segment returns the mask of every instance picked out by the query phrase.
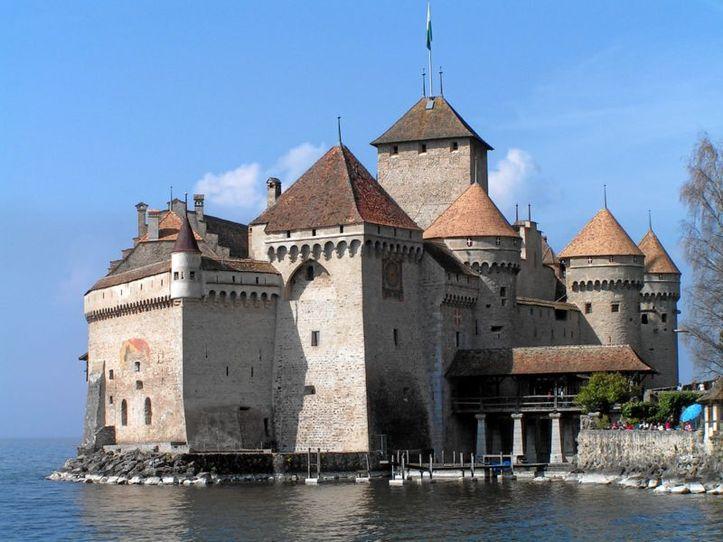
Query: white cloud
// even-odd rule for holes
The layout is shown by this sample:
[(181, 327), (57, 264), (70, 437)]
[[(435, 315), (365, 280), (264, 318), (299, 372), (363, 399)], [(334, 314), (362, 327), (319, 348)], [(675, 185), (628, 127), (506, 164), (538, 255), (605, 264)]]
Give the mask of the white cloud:
[(317, 145), (305, 142), (290, 149), (276, 160), (271, 168), (265, 168), (258, 162), (243, 164), (232, 170), (220, 173), (207, 173), (195, 184), (194, 191), (206, 195), (208, 201), (214, 204), (227, 207), (233, 207), (256, 212), (262, 208), (265, 202), (265, 181), (267, 176), (276, 176), (281, 178), (284, 187), (288, 187), (295, 180), (322, 155), (326, 147), (324, 143)]
[(515, 203), (522, 202), (526, 204), (537, 190), (533, 184), (534, 176), (538, 173), (539, 169), (530, 154), (521, 149), (513, 148), (508, 150), (506, 156), (498, 162), (496, 168), (489, 173), (489, 191), (491, 197), (503, 212), (508, 211)]
[(326, 149), (326, 145), (322, 143), (316, 146), (309, 142), (305, 142), (291, 149), (277, 160), (273, 167), (269, 170), (269, 174), (280, 177), (283, 183), (287, 187), (299, 177), (315, 162), (323, 155)]

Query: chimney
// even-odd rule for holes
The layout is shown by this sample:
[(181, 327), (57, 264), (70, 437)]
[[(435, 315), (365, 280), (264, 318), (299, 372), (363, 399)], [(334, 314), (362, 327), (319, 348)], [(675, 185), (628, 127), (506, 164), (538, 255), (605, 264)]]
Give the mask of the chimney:
[(281, 193), (281, 182), (278, 178), (270, 177), (267, 181), (267, 208), (268, 208), (275, 204), (279, 197)]
[(137, 210), (137, 237), (139, 238), (143, 236), (147, 231), (146, 218), (146, 212), (148, 208), (147, 204), (143, 202), (138, 202), (135, 206)]
[(194, 200), (194, 208), (196, 216), (197, 221), (204, 221), (204, 198), (205, 198), (204, 194), (194, 194), (193, 198)]
[(148, 210), (148, 224), (147, 229), (148, 237), (147, 235), (148, 240), (158, 240), (159, 236), (159, 226), (161, 211), (157, 210)]

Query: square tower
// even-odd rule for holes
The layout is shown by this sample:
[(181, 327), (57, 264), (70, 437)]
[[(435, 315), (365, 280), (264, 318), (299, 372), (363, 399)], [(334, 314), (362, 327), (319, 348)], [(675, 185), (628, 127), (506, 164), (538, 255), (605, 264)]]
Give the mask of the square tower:
[(477, 182), (487, 191), (488, 179), (487, 152), (492, 149), (461, 117), (442, 96), (421, 99), (381, 136), (371, 143), (378, 149), (378, 181), (382, 186), (420, 227), (425, 229), (467, 189), (471, 183)]

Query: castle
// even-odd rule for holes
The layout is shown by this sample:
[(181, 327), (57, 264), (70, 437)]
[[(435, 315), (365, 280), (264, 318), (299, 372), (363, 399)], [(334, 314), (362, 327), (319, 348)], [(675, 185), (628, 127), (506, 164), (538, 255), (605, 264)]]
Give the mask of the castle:
[(249, 226), (207, 215), (203, 194), (193, 196), (193, 210), (176, 198), (163, 211), (136, 204), (138, 231), (133, 243), (85, 295), (84, 310), (89, 327), (87, 362), (88, 395), (83, 446), (154, 447), (171, 450), (222, 451), (265, 449), (292, 452), (310, 448), (341, 452), (399, 449), (474, 450), (479, 454), (505, 452), (530, 460), (562, 461), (573, 452), (581, 413), (571, 399), (590, 373), (616, 370), (655, 388), (678, 383), (676, 326), (680, 273), (651, 228), (637, 246), (607, 208), (600, 209), (560, 254), (555, 253), (531, 216), (510, 224), (488, 195), (488, 154), (492, 149), (441, 96), (423, 97), (372, 144), (378, 152), (376, 180), (344, 144), (333, 147), (283, 193), (279, 179), (268, 179), (268, 206)]

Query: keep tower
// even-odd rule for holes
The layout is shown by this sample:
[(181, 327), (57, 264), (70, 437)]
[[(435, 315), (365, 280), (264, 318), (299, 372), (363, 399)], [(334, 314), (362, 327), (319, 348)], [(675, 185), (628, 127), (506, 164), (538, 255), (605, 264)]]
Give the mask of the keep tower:
[(462, 118), (442, 96), (422, 98), (383, 134), (371, 143), (378, 150), (378, 180), (381, 185), (419, 226), (425, 229), (466, 190), (470, 184), (476, 182), (486, 191), (488, 186), (487, 152), (492, 149)]
[(604, 207), (593, 217), (559, 255), (565, 266), (565, 277), (568, 301), (578, 306), (599, 343), (604, 345), (629, 344), (640, 353), (640, 292), (643, 286), (644, 254), (636, 245), (608, 209)]
[(677, 303), (680, 297), (680, 281), (681, 273), (652, 229), (650, 228), (638, 245), (640, 249), (645, 255), (644, 285), (640, 294), (641, 325), (642, 357), (660, 374), (652, 375), (649, 382), (652, 387), (665, 387), (678, 385), (678, 344), (676, 331), (677, 325)]
[(424, 233), (424, 239), (443, 242), (463, 262), (480, 275), (480, 294), (476, 309), (478, 321), (481, 327), (474, 346), (478, 348), (511, 347), (513, 334), (510, 323), (514, 320), (517, 274), (520, 268), (520, 238), (480, 184), (472, 183), (432, 224)]

